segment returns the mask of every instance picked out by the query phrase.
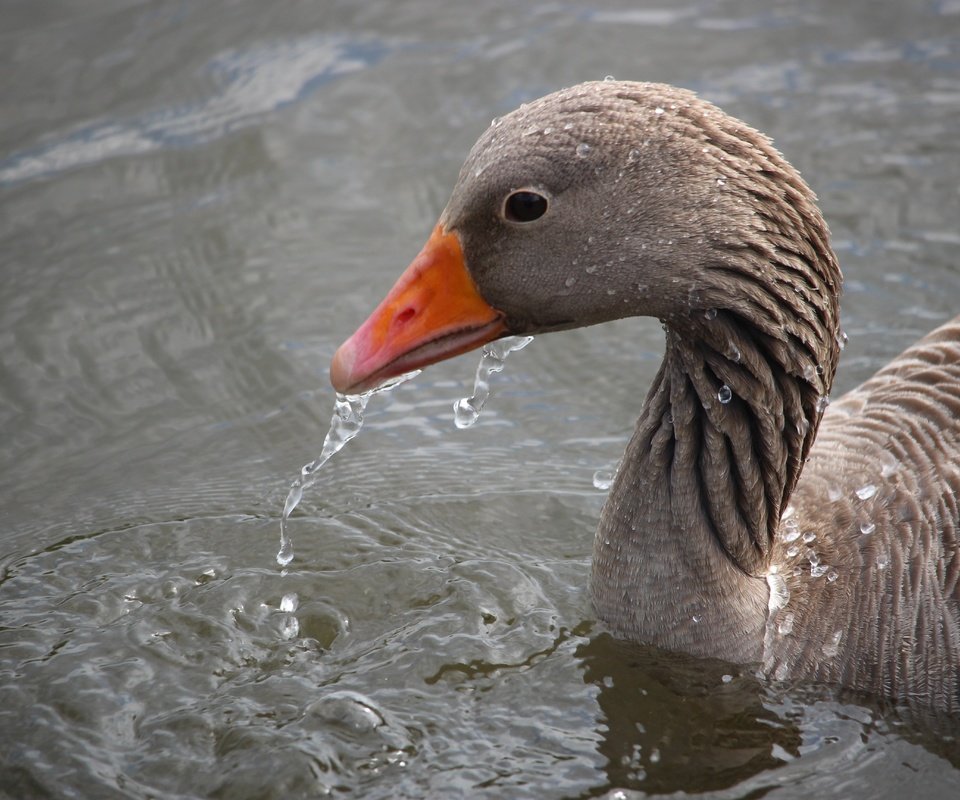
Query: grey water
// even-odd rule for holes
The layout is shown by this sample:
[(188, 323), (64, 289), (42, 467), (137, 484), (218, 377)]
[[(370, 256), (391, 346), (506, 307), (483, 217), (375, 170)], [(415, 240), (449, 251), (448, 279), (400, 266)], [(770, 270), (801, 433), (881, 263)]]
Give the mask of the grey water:
[[(960, 5), (956, 1), (700, 0), (586, 3), (388, 0), (46, 3), (12, 0), (3, 4), (0, 51), (0, 795), (13, 798), (584, 797), (956, 798), (960, 790), (956, 732), (826, 688), (765, 683), (749, 668), (689, 659), (617, 641), (594, 619), (587, 592), (591, 547), (605, 492), (663, 352), (662, 330), (649, 319), (542, 336), (496, 376), (496, 393), (474, 425), (457, 429), (450, 405), (473, 394), (478, 353), (439, 364), (365, 406), (362, 433), (319, 470), (284, 525), (297, 558), (277, 564), (277, 537), (292, 476), (321, 451), (336, 398), (325, 377), (335, 349), (374, 308), (432, 231), (471, 144), (495, 117), (562, 85), (606, 77), (665, 81), (691, 88), (769, 134), (817, 191), (846, 277), (841, 319), (849, 338), (831, 396), (838, 398), (960, 307)], [(797, 559), (817, 549), (796, 530)]]

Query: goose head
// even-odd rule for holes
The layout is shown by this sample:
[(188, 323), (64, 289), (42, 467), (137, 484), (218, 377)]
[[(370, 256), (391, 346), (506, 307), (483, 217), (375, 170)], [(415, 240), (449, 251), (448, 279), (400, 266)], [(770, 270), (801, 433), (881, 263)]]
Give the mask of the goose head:
[(658, 317), (668, 329), (695, 340), (722, 311), (736, 328), (743, 320), (762, 335), (790, 373), (816, 372), (815, 394), (822, 394), (836, 367), (837, 298), (841, 277), (828, 243), (828, 232), (808, 187), (763, 135), (687, 91), (656, 84), (604, 81), (583, 84), (543, 97), (493, 122), (470, 151), (449, 202), (426, 245), (367, 321), (337, 350), (331, 366), (331, 382), (340, 393), (360, 393), (400, 374), (458, 354), (505, 335), (543, 333), (639, 315)]

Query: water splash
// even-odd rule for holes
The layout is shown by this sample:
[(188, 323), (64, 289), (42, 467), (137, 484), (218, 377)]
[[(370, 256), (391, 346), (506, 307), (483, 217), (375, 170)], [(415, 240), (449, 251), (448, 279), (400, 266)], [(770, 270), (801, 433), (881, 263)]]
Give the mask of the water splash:
[(282, 567), (288, 566), (294, 556), (292, 540), (287, 532), (287, 523), (290, 516), (302, 499), (304, 491), (317, 481), (316, 473), (324, 464), (358, 434), (363, 424), (363, 414), (371, 395), (388, 391), (418, 375), (420, 371), (414, 371), (397, 377), (371, 391), (358, 395), (347, 395), (337, 394), (329, 429), (325, 437), (320, 455), (315, 460), (301, 467), (300, 476), (293, 482), (286, 498), (281, 519), (281, 543), (276, 558), (278, 564)]
[(454, 403), (455, 423), (457, 428), (464, 429), (473, 425), (477, 420), (483, 407), (490, 395), (490, 376), (503, 370), (505, 361), (510, 353), (521, 350), (533, 340), (532, 336), (508, 337), (486, 344), (483, 348), (481, 359), (477, 368), (472, 396), (460, 399)]

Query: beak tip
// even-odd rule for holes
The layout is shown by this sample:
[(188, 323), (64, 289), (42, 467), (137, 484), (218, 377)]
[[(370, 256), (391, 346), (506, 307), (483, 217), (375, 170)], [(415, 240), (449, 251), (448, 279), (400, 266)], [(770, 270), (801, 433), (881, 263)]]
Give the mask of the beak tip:
[(338, 393), (344, 394), (348, 393), (353, 382), (352, 370), (355, 360), (355, 352), (350, 339), (338, 348), (332, 359), (330, 367), (330, 380), (333, 387)]

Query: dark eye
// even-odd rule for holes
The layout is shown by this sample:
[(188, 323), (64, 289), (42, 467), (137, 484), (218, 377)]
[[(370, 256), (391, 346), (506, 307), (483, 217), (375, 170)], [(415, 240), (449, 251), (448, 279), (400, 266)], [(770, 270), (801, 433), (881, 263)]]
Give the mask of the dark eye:
[(537, 192), (522, 190), (509, 195), (504, 205), (504, 216), (510, 221), (523, 223), (533, 221), (543, 216), (547, 212), (548, 202), (547, 198)]

